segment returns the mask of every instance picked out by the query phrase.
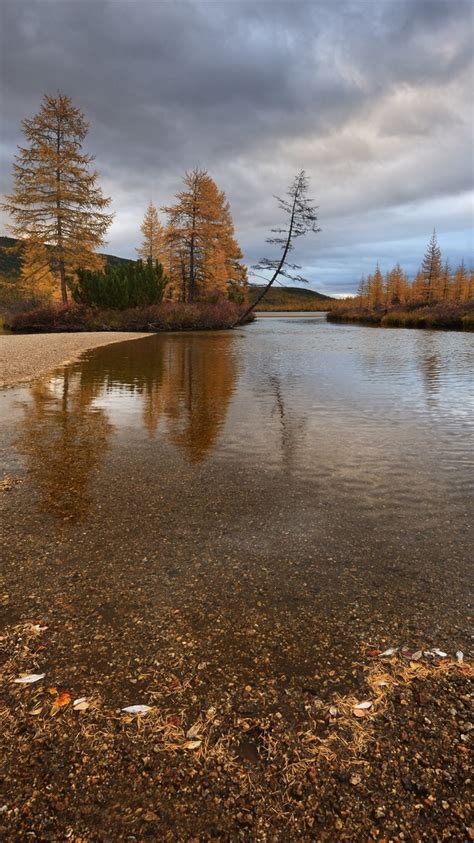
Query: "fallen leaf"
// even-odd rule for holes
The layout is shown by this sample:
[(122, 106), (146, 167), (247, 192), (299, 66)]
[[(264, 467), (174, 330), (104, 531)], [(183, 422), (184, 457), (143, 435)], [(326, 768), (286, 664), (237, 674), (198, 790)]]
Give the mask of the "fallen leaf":
[(148, 712), (151, 708), (150, 706), (141, 704), (133, 705), (122, 708), (122, 711), (133, 714), (140, 714)]
[(199, 735), (201, 731), (201, 725), (198, 723), (196, 723), (187, 731), (186, 736), (188, 739), (197, 738)]
[(333, 717), (337, 716), (338, 712), (338, 710), (336, 706), (332, 705), (329, 709), (329, 714), (330, 712), (331, 717)]
[(154, 822), (158, 820), (159, 818), (157, 814), (152, 811), (148, 811), (143, 815), (143, 819), (147, 822)]
[(447, 657), (447, 653), (437, 648), (435, 648), (430, 651), (426, 651), (424, 655), (432, 655), (437, 656), (441, 658), (445, 658)]
[(53, 702), (52, 706), (53, 710), (57, 710), (67, 705), (71, 702), (71, 694), (67, 691), (62, 691)]
[(397, 653), (399, 648), (397, 646), (396, 648), (392, 647), (381, 653), (380, 654), (381, 657), (390, 656), (395, 655), (393, 654)]
[(73, 705), (74, 711), (79, 711), (81, 712), (86, 710), (90, 707), (90, 703), (84, 698), (81, 698), (81, 699), (74, 702)]
[(36, 682), (44, 678), (46, 674), (42, 673), (43, 674), (30, 674), (21, 676), (13, 681), (16, 683), (19, 684), (31, 684)]
[(182, 745), (183, 749), (192, 750), (198, 749), (201, 745), (202, 741), (200, 740), (190, 740), (192, 741), (187, 741)]
[(462, 663), (464, 658), (464, 655), (462, 651), (458, 650), (457, 652), (456, 650), (456, 658), (458, 663)]
[(352, 712), (355, 717), (362, 718), (366, 716), (367, 716), (367, 711), (363, 709), (355, 708), (353, 708)]
[(32, 716), (36, 716), (42, 713), (42, 707), (40, 706), (30, 711), (29, 714)]
[(421, 669), (422, 667), (422, 666), (419, 662), (415, 661), (410, 661), (410, 668), (414, 670)]
[(372, 701), (364, 701), (360, 703), (357, 703), (354, 707), (358, 709), (368, 709), (372, 707)]
[(361, 782), (361, 776), (358, 774), (353, 774), (350, 779), (350, 783), (355, 786), (359, 785)]

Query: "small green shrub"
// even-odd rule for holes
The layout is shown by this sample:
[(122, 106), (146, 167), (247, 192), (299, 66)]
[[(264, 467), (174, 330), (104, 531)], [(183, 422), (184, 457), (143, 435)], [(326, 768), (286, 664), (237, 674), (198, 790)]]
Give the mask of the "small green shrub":
[(82, 269), (77, 271), (77, 280), (72, 289), (73, 300), (80, 304), (105, 308), (112, 308), (122, 310), (135, 307), (144, 307), (161, 302), (167, 283), (167, 279), (164, 274), (162, 264), (154, 263), (150, 260), (145, 264), (140, 260), (118, 266), (106, 265), (104, 271), (94, 271)]

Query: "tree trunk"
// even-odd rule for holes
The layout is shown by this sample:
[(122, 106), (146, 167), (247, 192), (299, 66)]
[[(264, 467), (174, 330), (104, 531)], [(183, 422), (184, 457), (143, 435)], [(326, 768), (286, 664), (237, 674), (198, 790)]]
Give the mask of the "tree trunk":
[(64, 250), (62, 229), (61, 208), (61, 193), (60, 195), (61, 185), (60, 154), (61, 132), (60, 124), (58, 125), (57, 132), (57, 158), (56, 181), (56, 200), (57, 222), (58, 254), (58, 260), (60, 279), (62, 304), (67, 306), (68, 302), (64, 254)]
[(232, 326), (235, 327), (241, 324), (263, 298), (274, 282), (280, 273), (284, 265), (290, 245), (292, 236), (295, 217), (296, 202), (299, 194), (297, 192), (294, 197), (289, 226), (288, 234), (281, 259), (272, 277), (254, 303), (247, 308), (244, 312)]

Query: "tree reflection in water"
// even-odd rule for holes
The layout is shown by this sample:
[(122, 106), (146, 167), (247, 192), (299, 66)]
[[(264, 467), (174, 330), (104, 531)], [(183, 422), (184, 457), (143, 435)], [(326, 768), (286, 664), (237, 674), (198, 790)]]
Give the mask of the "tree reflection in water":
[(79, 520), (89, 512), (94, 500), (93, 477), (105, 456), (109, 438), (114, 429), (107, 412), (107, 398), (111, 395), (120, 400), (120, 395), (134, 396), (142, 403), (144, 428), (153, 436), (159, 435), (178, 448), (189, 462), (196, 464), (204, 461), (211, 451), (225, 422), (230, 400), (236, 386), (237, 362), (230, 336), (189, 335), (160, 336), (100, 348), (81, 361), (65, 368), (61, 374), (49, 381), (36, 383), (31, 389), (32, 404), (25, 405), (22, 427), (17, 443), (18, 450), (25, 455), (28, 474), (39, 494), (40, 508), (66, 520)]
[(107, 446), (107, 442), (113, 427), (110, 423), (104, 410), (92, 406), (98, 390), (90, 385), (85, 386), (79, 375), (66, 368), (63, 375), (48, 382), (39, 382), (31, 387), (32, 403), (24, 406), (24, 415), (22, 427), (17, 443), (18, 450), (25, 455), (28, 476), (38, 491), (40, 508), (63, 519), (77, 521), (86, 515), (93, 502), (92, 475), (99, 467)]

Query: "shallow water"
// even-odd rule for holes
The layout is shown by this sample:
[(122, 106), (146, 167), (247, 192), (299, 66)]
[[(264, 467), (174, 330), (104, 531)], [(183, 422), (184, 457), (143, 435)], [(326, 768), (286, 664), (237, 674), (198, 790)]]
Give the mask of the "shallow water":
[[(337, 663), (337, 678), (348, 674), (363, 645), (430, 644), (451, 649), (468, 645), (466, 611), (474, 533), (474, 339), (467, 334), (335, 325), (313, 316), (265, 319), (233, 332), (164, 335), (103, 347), (36, 384), (0, 394), (2, 472), (20, 481), (3, 496), (6, 621), (45, 616), (61, 625), (74, 616), (75, 630), (49, 657), (63, 661), (70, 680), (76, 668), (95, 676), (120, 672), (125, 683), (131, 676), (131, 663), (149, 658), (150, 640), (166, 660), (170, 645), (169, 611), (182, 618), (181, 632), (198, 661), (207, 660), (219, 672), (245, 683), (257, 670), (304, 678)], [(72, 664), (65, 664), (71, 647), (77, 651)]]

